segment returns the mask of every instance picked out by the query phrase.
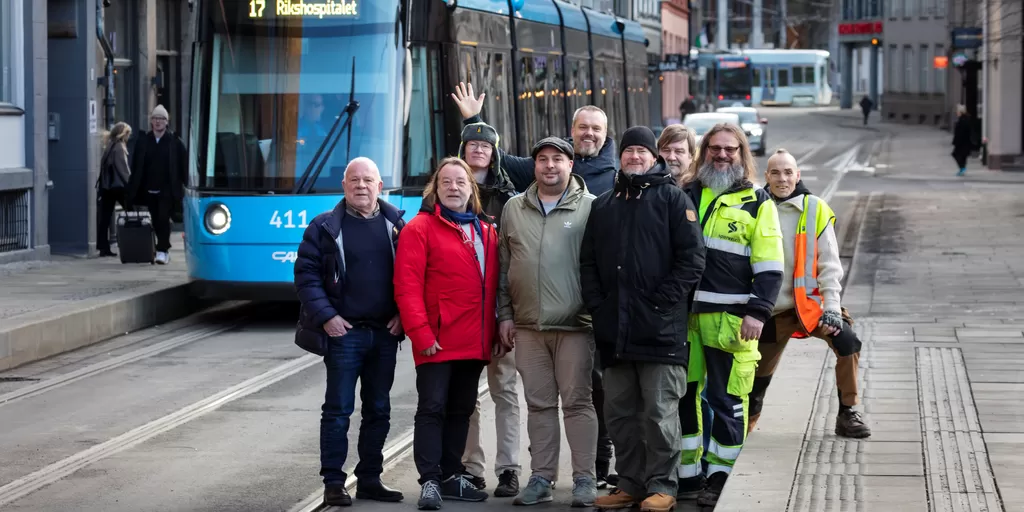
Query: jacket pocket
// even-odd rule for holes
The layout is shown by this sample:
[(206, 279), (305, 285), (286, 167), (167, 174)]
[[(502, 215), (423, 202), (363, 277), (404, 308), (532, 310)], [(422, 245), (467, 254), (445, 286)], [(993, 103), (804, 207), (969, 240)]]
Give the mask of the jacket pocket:
[(760, 359), (760, 354), (756, 349), (748, 351), (735, 353), (733, 356), (733, 361), (727, 386), (727, 393), (736, 396), (742, 396), (747, 395), (751, 392), (756, 372), (757, 363)]
[(637, 295), (630, 302), (630, 342), (640, 345), (653, 346), (670, 346), (675, 345), (680, 334), (685, 340), (685, 312), (684, 305), (678, 305), (667, 309), (661, 305), (655, 303), (645, 296)]
[(618, 336), (618, 321), (617, 304), (613, 295), (609, 295), (591, 312), (593, 329), (595, 341), (598, 345), (615, 346)]
[(755, 219), (748, 213), (740, 208), (723, 206), (719, 208), (718, 213), (720, 220), (716, 225), (712, 237), (718, 238), (745, 246), (749, 244), (750, 238), (750, 234), (755, 223)]

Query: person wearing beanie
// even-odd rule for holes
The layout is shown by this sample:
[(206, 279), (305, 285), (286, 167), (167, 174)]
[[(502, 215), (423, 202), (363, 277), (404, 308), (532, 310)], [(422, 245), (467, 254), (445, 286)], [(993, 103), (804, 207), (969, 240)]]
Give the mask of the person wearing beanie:
[[(530, 170), (523, 169), (521, 164), (512, 166), (506, 171), (502, 153), (498, 148), (500, 137), (493, 126), (480, 122), (464, 126), (458, 155), (472, 168), (477, 183), (483, 212), (494, 220), (494, 226), (500, 225), (501, 215), (505, 205), (516, 193), (524, 192), (533, 180), (532, 161)], [(494, 491), (494, 497), (515, 497), (519, 492), (518, 475), (523, 471), (519, 462), (520, 412), (514, 350), (500, 357), (492, 358), (487, 367), (490, 396), (495, 405), (497, 442), (494, 469), (499, 482)], [(480, 437), (480, 399), (470, 419), (470, 427), (463, 459), (470, 482), (480, 491), (486, 487), (485, 471), (486, 460)]]
[(675, 505), (679, 462), (683, 447), (678, 408), (685, 392), (689, 349), (687, 337), (688, 299), (704, 272), (704, 243), (694, 204), (675, 183), (664, 160), (657, 156), (656, 138), (650, 128), (639, 126), (624, 131), (620, 142), (621, 168), (613, 191), (594, 200), (581, 246), (580, 279), (584, 304), (592, 317), (595, 342), (604, 371), (604, 416), (616, 454), (617, 488), (594, 501), (598, 509), (616, 509), (639, 505), (646, 511), (670, 511)]
[(131, 176), (126, 192), (126, 211), (136, 206), (147, 206), (157, 239), (155, 261), (159, 264), (167, 264), (169, 260), (171, 225), (171, 215), (175, 204), (180, 204), (184, 196), (188, 160), (185, 146), (178, 136), (168, 129), (169, 114), (165, 107), (158, 105), (152, 110), (150, 117), (151, 131), (140, 135), (132, 151)]

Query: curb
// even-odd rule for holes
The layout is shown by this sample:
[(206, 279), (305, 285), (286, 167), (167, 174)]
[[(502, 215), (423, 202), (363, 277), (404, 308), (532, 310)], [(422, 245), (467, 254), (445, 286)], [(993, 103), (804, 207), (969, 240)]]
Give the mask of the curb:
[(141, 291), (115, 293), (105, 296), (14, 318), (0, 329), (0, 371), (8, 370), (25, 364), (73, 350), (131, 332), (181, 318), (213, 305), (215, 302), (194, 299), (190, 292), (190, 284), (186, 282), (177, 284), (154, 284)]

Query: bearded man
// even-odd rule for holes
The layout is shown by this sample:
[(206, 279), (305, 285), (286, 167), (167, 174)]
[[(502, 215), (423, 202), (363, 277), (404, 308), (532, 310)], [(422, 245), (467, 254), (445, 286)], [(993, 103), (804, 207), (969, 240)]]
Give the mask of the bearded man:
[[(758, 341), (765, 322), (770, 318), (782, 284), (784, 264), (783, 240), (776, 206), (767, 190), (753, 187), (755, 164), (744, 132), (733, 125), (722, 123), (713, 127), (702, 140), (697, 158), (691, 165), (692, 180), (683, 189), (697, 207), (706, 247), (706, 269), (694, 296), (688, 328), (690, 347), (687, 398), (694, 402), (680, 409), (683, 445), (678, 496), (683, 499), (697, 497), (699, 506), (715, 506), (747, 435), (748, 402), (759, 358)], [(707, 457), (707, 479), (701, 465), (702, 450), (701, 394), (706, 384), (707, 400), (714, 414)]]

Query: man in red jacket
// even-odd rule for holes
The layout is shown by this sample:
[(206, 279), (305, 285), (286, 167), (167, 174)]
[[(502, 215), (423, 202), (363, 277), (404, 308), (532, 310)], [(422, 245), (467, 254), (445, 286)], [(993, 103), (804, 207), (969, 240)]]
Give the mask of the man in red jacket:
[(494, 340), (496, 332), (496, 302), (499, 274), (498, 242), (496, 229), (482, 212), (477, 185), (470, 167), (462, 159), (451, 157), (443, 160), (427, 185), (420, 213), (405, 226), (399, 240), (394, 278), (395, 296), (403, 325), (412, 342), (417, 376), (418, 404), (414, 422), (414, 457), (422, 488), (418, 505), (421, 510), (439, 510), (443, 499), (480, 502), (489, 495), (474, 486), (461, 461), (465, 448), (470, 418), (475, 408), (478, 382), (483, 369), (492, 357), (492, 347), (500, 353), (502, 345)]

